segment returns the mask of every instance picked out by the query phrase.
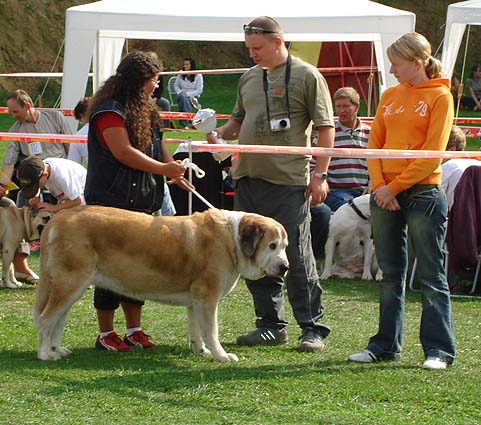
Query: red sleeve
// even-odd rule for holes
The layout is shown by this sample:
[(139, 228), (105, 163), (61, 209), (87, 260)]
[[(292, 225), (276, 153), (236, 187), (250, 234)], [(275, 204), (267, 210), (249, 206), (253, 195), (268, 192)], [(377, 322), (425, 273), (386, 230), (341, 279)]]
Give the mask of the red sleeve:
[(125, 121), (121, 116), (116, 113), (112, 112), (102, 112), (95, 117), (93, 123), (94, 128), (95, 132), (98, 136), (102, 145), (107, 147), (103, 134), (103, 131), (109, 128), (117, 127), (122, 128), (126, 128)]

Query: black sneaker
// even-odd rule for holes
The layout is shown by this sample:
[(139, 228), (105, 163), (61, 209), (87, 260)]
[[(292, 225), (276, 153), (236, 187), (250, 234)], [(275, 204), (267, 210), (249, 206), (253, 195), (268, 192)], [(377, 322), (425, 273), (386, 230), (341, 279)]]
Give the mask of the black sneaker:
[(246, 335), (239, 336), (237, 339), (237, 345), (244, 346), (251, 346), (262, 345), (273, 346), (285, 344), (288, 342), (288, 337), (286, 329), (263, 328), (258, 328), (250, 333)]
[(321, 336), (319, 332), (314, 329), (310, 328), (306, 328), (302, 330), (302, 334), (299, 338), (300, 342), (298, 347), (298, 351), (305, 352), (311, 352), (320, 351), (324, 350), (326, 344), (325, 342), (325, 338)]

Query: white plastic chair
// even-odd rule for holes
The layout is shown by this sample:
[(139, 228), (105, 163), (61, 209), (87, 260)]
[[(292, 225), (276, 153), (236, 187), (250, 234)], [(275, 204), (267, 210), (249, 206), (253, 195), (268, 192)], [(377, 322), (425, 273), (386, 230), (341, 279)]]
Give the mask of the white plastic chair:
[(168, 81), (167, 88), (171, 105), (172, 106), (178, 106), (177, 103), (177, 96), (175, 90), (175, 82), (177, 77), (175, 76), (171, 76)]

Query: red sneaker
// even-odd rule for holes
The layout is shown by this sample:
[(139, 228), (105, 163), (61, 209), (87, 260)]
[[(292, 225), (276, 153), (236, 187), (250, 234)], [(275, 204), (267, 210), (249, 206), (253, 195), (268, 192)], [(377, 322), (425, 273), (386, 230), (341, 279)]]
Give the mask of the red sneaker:
[(134, 347), (130, 346), (123, 342), (117, 334), (113, 331), (103, 338), (98, 336), (96, 341), (95, 348), (99, 350), (113, 351), (126, 352), (133, 352)]
[(144, 349), (152, 349), (156, 347), (156, 345), (150, 342), (150, 336), (146, 334), (141, 330), (133, 332), (130, 336), (125, 335), (123, 342), (127, 345), (131, 347), (132, 349), (136, 347), (140, 347)]

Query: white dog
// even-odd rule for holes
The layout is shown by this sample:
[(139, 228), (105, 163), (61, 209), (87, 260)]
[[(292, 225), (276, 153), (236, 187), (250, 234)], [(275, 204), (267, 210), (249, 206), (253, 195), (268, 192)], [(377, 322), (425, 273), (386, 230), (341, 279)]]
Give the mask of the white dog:
[(333, 277), (349, 279), (360, 278), (364, 280), (373, 280), (372, 269), (377, 270), (376, 280), (382, 280), (382, 274), (377, 265), (373, 243), (371, 237), (372, 230), (370, 218), (371, 216), (369, 203), (370, 195), (366, 194), (356, 198), (340, 207), (332, 216), (329, 225), (329, 233), (326, 248), (326, 255), (324, 269), (320, 277), (321, 281)]
[(287, 236), (285, 229), (275, 220), (255, 214), (212, 209), (191, 216), (157, 217), (119, 209), (95, 206), (82, 206), (58, 212), (42, 232), (40, 277), (34, 311), (38, 333), (38, 358), (42, 360), (56, 360), (71, 353), (69, 349), (60, 346), (61, 335), (69, 309), (82, 295), (91, 284), (139, 299), (151, 299), (163, 303), (185, 305), (188, 311), (188, 328), (194, 354), (211, 356), (220, 361), (238, 361), (236, 354), (225, 352), (218, 339), (217, 309), (220, 299), (232, 290), (241, 274), (246, 278), (256, 280), (266, 275), (273, 276), (284, 275), (288, 268), (286, 252)]

